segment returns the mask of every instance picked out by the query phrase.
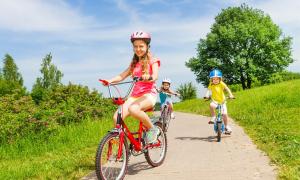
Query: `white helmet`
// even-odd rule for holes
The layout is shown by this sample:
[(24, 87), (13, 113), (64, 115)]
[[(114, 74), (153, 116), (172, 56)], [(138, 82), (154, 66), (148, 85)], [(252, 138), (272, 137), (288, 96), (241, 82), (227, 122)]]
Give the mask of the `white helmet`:
[(163, 83), (167, 83), (171, 84), (171, 80), (168, 78), (164, 78), (162, 82)]

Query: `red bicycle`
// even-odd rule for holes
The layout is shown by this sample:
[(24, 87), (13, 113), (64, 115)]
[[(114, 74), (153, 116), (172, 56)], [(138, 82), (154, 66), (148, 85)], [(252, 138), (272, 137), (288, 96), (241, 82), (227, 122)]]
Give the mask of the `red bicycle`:
[[(118, 105), (118, 113), (116, 125), (101, 141), (99, 145), (97, 150), (95, 162), (96, 174), (98, 178), (102, 180), (113, 179), (122, 179), (124, 178), (128, 168), (129, 156), (132, 155), (136, 156), (144, 154), (148, 164), (154, 167), (160, 166), (163, 162), (166, 156), (167, 148), (167, 137), (159, 123), (155, 123), (160, 132), (158, 136), (157, 141), (151, 144), (146, 144), (144, 139), (146, 130), (141, 121), (140, 120), (139, 127), (137, 132), (131, 132), (123, 120), (122, 115), (122, 106), (128, 97), (134, 85), (140, 79), (135, 77), (132, 81), (117, 83), (113, 83), (109, 84), (106, 80), (98, 80), (108, 86), (109, 94), (112, 99), (114, 104)], [(130, 87), (125, 97), (112, 97), (111, 91), (111, 87), (114, 87), (119, 92), (116, 86), (121, 84), (125, 84), (127, 83), (131, 83)]]

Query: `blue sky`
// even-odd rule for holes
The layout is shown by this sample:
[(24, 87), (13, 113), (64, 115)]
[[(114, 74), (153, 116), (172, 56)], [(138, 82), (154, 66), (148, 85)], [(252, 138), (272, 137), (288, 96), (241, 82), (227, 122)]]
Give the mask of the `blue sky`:
[(152, 36), (151, 50), (153, 54), (161, 59), (161, 66), (158, 85), (163, 77), (172, 78), (174, 90), (182, 83), (193, 82), (197, 87), (199, 96), (204, 93), (203, 87), (196, 83), (194, 74), (183, 64), (190, 58), (196, 55), (196, 49), (199, 39), (205, 37), (214, 21), (214, 17), (223, 9), (232, 6), (238, 6), (242, 3), (246, 3), (252, 7), (260, 9), (271, 16), (273, 22), (279, 25), (285, 35), (293, 37), (293, 57), (296, 61), (287, 69), (296, 72), (300, 72), (300, 1), (294, 0), (279, 1), (281, 0), (274, 0), (245, 1), (239, 0), (141, 0), (137, 1), (125, 0), (30, 0), (0, 0), (0, 56), (4, 57), (6, 53), (12, 55), (24, 79), (25, 86), (30, 90), (37, 77), (41, 75), (39, 71), (42, 58), (51, 51), (53, 58), (53, 62), (64, 74), (63, 83), (71, 82), (84, 85), (104, 91), (97, 81), (98, 78), (110, 78), (118, 74), (128, 66), (133, 53), (129, 38), (132, 31), (143, 30), (150, 32)]

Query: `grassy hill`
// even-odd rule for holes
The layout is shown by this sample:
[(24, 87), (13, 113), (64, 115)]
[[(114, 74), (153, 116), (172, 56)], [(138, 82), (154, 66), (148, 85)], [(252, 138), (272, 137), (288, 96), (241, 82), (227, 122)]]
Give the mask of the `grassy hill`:
[[(236, 99), (228, 102), (228, 110), (229, 116), (235, 120), (235, 122), (242, 126), (246, 132), (257, 145), (260, 149), (267, 153), (273, 163), (275, 163), (279, 168), (279, 179), (300, 179), (300, 80), (294, 80), (278, 84), (271, 85), (235, 93)], [(175, 111), (187, 112), (205, 115), (209, 115), (208, 103), (200, 99), (195, 99), (175, 104), (174, 107)]]

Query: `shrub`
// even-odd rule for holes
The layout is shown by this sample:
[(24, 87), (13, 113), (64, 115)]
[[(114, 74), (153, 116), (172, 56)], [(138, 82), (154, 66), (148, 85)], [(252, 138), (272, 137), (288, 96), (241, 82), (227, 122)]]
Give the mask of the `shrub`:
[(177, 92), (181, 93), (180, 94), (179, 98), (183, 101), (189, 99), (193, 99), (197, 98), (196, 89), (196, 87), (191, 83), (193, 82), (188, 82), (190, 83), (182, 84), (181, 84), (177, 90)]
[(60, 86), (50, 91), (48, 91), (46, 96), (41, 96), (42, 98), (38, 99), (38, 104), (30, 95), (22, 96), (18, 93), (10, 94), (0, 97), (0, 143), (13, 143), (16, 139), (33, 133), (36, 134), (42, 134), (47, 137), (56, 132), (59, 125), (65, 126), (74, 123), (79, 123), (87, 119), (99, 120), (108, 115), (110, 115), (115, 108), (109, 100), (104, 98), (95, 90), (91, 91), (86, 87), (70, 84), (66, 86)]

